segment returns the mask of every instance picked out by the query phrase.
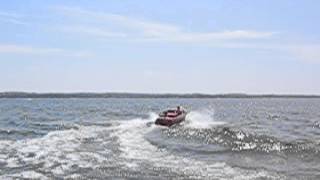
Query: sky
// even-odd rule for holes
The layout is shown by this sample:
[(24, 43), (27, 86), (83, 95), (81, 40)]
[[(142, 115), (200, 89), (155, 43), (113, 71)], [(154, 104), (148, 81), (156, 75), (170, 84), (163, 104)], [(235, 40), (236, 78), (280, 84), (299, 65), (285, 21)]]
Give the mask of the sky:
[(25, 1), (12, 0), (0, 2), (0, 91), (53, 92), (125, 92), (148, 93), (208, 93), (212, 94), (225, 93), (272, 94), (320, 94), (320, 1), (316, 0), (243, 0), (239, 1), (229, 0), (139, 0), (135, 1), (129, 0), (46, 0), (48, 1), (32, 0)]

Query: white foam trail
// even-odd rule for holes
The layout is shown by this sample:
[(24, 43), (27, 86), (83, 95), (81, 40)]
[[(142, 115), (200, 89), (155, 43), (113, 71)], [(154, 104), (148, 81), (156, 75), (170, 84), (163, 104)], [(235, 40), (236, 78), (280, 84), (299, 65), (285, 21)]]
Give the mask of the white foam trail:
[[(131, 120), (120, 125), (118, 131), (115, 131), (113, 135), (119, 138), (120, 145), (120, 149), (123, 153), (121, 154), (122, 158), (125, 158), (127, 163), (126, 164), (128, 168), (133, 168), (138, 167), (138, 163), (141, 161), (146, 162), (150, 162), (156, 167), (165, 167), (169, 169), (173, 169), (176, 171), (184, 171), (181, 173), (195, 173), (195, 170), (199, 172), (199, 168), (208, 166), (200, 162), (196, 162), (184, 157), (177, 157), (169, 153), (164, 150), (159, 149), (151, 144), (146, 140), (144, 136), (154, 130), (158, 130), (159, 126), (152, 126), (148, 128), (146, 125), (147, 120), (141, 119), (134, 119), (136, 120)], [(219, 168), (223, 168), (225, 163), (219, 163), (215, 166), (219, 166)]]
[[(51, 172), (55, 175), (62, 175), (69, 170), (71, 170), (73, 165), (84, 168), (89, 167), (94, 168), (106, 158), (98, 154), (108, 153), (107, 151), (96, 153), (92, 153), (86, 152), (81, 146), (84, 140), (89, 139), (93, 139), (98, 140), (98, 135), (107, 129), (105, 128), (93, 126), (85, 127), (80, 126), (79, 129), (74, 129), (59, 131), (55, 131), (48, 133), (45, 137), (15, 141), (0, 141), (0, 162), (5, 162), (7, 168), (18, 168), (24, 164), (33, 165), (44, 164), (40, 169)], [(18, 175), (24, 177), (30, 177), (39, 175), (39, 173), (23, 172), (14, 176)], [(11, 156), (9, 152), (16, 152)]]
[[(146, 135), (155, 131), (160, 131), (164, 127), (153, 125), (151, 127), (147, 127), (145, 123), (156, 120), (154, 114), (148, 119), (136, 119), (124, 122), (121, 123), (111, 135), (119, 138), (118, 139), (120, 144), (120, 150), (122, 151), (121, 158), (125, 159), (124, 161), (127, 168), (132, 169), (139, 168), (139, 162), (151, 163), (154, 169), (161, 169), (165, 168), (171, 171), (181, 174), (187, 175), (192, 179), (204, 179), (208, 178), (210, 179), (214, 178), (223, 179), (250, 179), (258, 177), (266, 177), (270, 175), (262, 174), (259, 172), (242, 170), (237, 168), (233, 168), (222, 162), (205, 162), (193, 159), (189, 157), (175, 155), (169, 152), (164, 149), (160, 149), (146, 140), (145, 135)], [(245, 178), (237, 178), (240, 177), (245, 177), (242, 175), (246, 173)]]
[(26, 179), (40, 179), (45, 180), (49, 179), (49, 178), (41, 174), (34, 171), (24, 171), (20, 173), (12, 174), (8, 175), (0, 176), (1, 179), (23, 179), (21, 178)]
[(200, 129), (209, 128), (220, 125), (226, 124), (225, 122), (219, 121), (215, 121), (213, 117), (215, 111), (207, 109), (202, 109), (204, 110), (192, 111), (187, 114), (185, 126), (191, 128), (198, 128)]
[[(94, 169), (111, 163), (113, 167), (123, 167), (123, 165), (130, 169), (139, 169), (141, 164), (151, 164), (153, 168), (166, 169), (170, 171), (185, 175), (192, 179), (243, 179), (238, 177), (245, 179), (260, 177), (269, 177), (268, 173), (264, 174), (259, 171), (244, 170), (231, 167), (223, 162), (207, 162), (193, 159), (192, 157), (187, 157), (173, 154), (165, 149), (160, 149), (156, 146), (152, 145), (145, 137), (148, 133), (160, 132), (162, 127), (153, 124), (157, 116), (155, 113), (151, 113), (149, 118), (145, 119), (136, 119), (125, 121), (117, 121), (117, 125), (108, 127), (90, 126), (80, 126), (76, 129), (51, 132), (40, 138), (15, 141), (0, 141), (0, 162), (5, 162), (7, 168), (13, 167), (17, 168), (22, 167), (26, 164), (38, 167), (33, 171), (24, 171), (14, 174), (3, 174), (0, 179), (20, 178), (34, 178), (45, 179), (46, 175), (39, 172), (50, 173), (56, 176), (77, 177), (79, 174), (68, 174), (76, 167), (90, 168)], [(106, 159), (113, 152), (108, 149), (108, 140), (115, 141), (120, 145), (119, 149), (121, 152), (120, 157), (112, 157), (112, 159)], [(91, 143), (86, 143), (88, 139), (92, 139), (99, 144), (93, 151), (89, 151), (84, 147)], [(111, 135), (106, 139), (105, 135), (106, 131)], [(147, 127), (147, 123), (152, 123), (153, 125)]]

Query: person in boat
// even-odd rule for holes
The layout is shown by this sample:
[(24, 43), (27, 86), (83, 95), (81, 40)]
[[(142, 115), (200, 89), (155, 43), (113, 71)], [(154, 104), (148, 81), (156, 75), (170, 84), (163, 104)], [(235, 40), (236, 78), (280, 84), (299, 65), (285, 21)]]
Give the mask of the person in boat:
[(176, 111), (179, 116), (181, 114), (185, 111), (180, 107), (182, 106), (177, 106), (177, 110)]
[(173, 116), (177, 116), (183, 113), (184, 112), (185, 112), (183, 108), (181, 106), (177, 106), (177, 108), (172, 110), (168, 110), (160, 113), (159, 115), (160, 117)]

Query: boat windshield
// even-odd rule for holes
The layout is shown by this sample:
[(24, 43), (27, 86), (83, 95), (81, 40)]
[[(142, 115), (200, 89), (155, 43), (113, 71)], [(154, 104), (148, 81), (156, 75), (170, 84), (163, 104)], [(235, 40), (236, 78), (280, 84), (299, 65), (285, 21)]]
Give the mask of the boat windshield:
[(175, 113), (177, 111), (175, 110), (167, 110), (168, 113)]

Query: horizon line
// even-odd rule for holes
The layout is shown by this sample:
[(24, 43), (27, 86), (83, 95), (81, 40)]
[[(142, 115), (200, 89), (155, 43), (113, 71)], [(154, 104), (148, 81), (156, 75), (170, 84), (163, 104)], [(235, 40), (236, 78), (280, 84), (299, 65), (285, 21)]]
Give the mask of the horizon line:
[(25, 96), (32, 95), (36, 96), (55, 95), (70, 95), (68, 96), (77, 95), (128, 95), (128, 96), (132, 95), (156, 97), (162, 96), (181, 97), (222, 97), (275, 97), (320, 97), (320, 94), (300, 94), (272, 93), (220, 93), (201, 93), (197, 92), (189, 93), (162, 93), (140, 92), (126, 92), (122, 91), (96, 92), (81, 91), (75, 92), (47, 92), (15, 91), (0, 91), (0, 97), (2, 97), (8, 95), (15, 95), (13, 94), (20, 95), (27, 95)]

